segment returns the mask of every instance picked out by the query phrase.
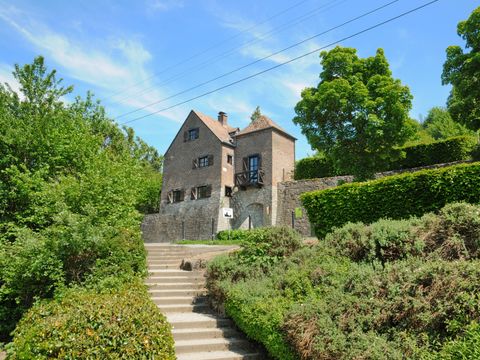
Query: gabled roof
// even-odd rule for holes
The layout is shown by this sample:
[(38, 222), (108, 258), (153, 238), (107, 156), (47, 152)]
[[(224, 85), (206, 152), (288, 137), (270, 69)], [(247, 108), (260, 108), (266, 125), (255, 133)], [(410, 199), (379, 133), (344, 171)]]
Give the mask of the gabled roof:
[(238, 128), (234, 128), (228, 125), (224, 126), (218, 121), (196, 110), (192, 110), (193, 113), (206, 125), (219, 140), (225, 143), (230, 144), (232, 139), (230, 133), (234, 132), (238, 130)]
[(282, 128), (271, 119), (264, 115), (260, 115), (258, 118), (253, 121), (245, 128), (235, 135), (240, 136), (251, 133), (263, 130), (272, 128), (280, 132), (286, 136), (295, 140), (296, 138), (289, 134)]

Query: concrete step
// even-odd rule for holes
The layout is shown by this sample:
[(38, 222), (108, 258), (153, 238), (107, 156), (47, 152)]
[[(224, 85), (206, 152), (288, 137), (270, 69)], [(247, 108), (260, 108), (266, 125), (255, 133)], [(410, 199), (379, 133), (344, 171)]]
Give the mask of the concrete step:
[(207, 301), (205, 296), (198, 296), (200, 297), (192, 296), (172, 296), (170, 297), (151, 297), (152, 300), (155, 304), (160, 305), (190, 305), (194, 304), (195, 305), (203, 304)]
[(172, 331), (175, 341), (179, 340), (198, 339), (219, 338), (223, 337), (226, 338), (235, 337), (239, 337), (240, 335), (238, 331), (231, 327), (217, 328), (219, 327), (212, 327), (208, 328), (202, 327), (200, 328), (195, 328), (173, 329)]
[(175, 263), (167, 264), (162, 263), (156, 264), (148, 264), (148, 269), (167, 269), (176, 270), (180, 269), (181, 262), (173, 262)]
[(246, 340), (241, 338), (214, 338), (212, 339), (197, 339), (181, 340), (175, 341), (175, 346), (176, 354), (180, 354), (211, 351), (222, 351), (240, 349), (238, 350), (243, 350), (247, 349), (251, 347), (250, 343)]
[(172, 325), (174, 329), (206, 328), (220, 328), (224, 327), (233, 326), (232, 320), (225, 318), (221, 318), (209, 313), (179, 313), (171, 312), (166, 315), (168, 322)]
[(170, 283), (165, 283), (154, 281), (147, 283), (148, 278), (145, 283), (148, 286), (149, 290), (172, 290), (195, 289), (202, 289), (206, 286), (205, 285), (203, 281), (196, 282), (192, 282)]
[(164, 297), (187, 296), (203, 296), (205, 295), (207, 291), (205, 288), (199, 289), (189, 288), (191, 289), (159, 289), (161, 290), (154, 289), (150, 289), (149, 292), (151, 297), (154, 298)]
[(149, 273), (153, 274), (154, 277), (163, 277), (180, 276), (195, 277), (204, 278), (204, 277), (203, 273), (198, 272), (194, 271), (187, 271), (179, 269), (153, 269), (149, 268)]
[(203, 277), (191, 276), (150, 276), (150, 277), (146, 279), (146, 284), (175, 284), (179, 283), (198, 284), (202, 283), (203, 285), (204, 281), (205, 281)]
[(186, 353), (177, 355), (177, 360), (261, 360), (266, 358), (258, 353), (245, 351), (241, 350), (236, 350), (234, 351), (212, 351), (204, 352)]
[(173, 312), (178, 313), (178, 312), (189, 313), (193, 312), (202, 313), (206, 313), (210, 312), (210, 309), (207, 303), (200, 303), (198, 304), (163, 304), (157, 305), (161, 312), (165, 313), (169, 313)]

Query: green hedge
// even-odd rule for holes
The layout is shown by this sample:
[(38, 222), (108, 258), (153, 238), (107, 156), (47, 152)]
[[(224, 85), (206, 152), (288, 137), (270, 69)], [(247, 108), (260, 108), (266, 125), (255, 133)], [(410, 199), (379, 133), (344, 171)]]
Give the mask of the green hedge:
[(145, 287), (139, 283), (132, 283), (120, 290), (113, 290), (107, 293), (99, 293), (93, 290), (77, 289), (68, 290), (62, 298), (52, 301), (44, 301), (36, 304), (29, 310), (18, 324), (14, 332), (14, 341), (7, 346), (8, 360), (47, 359), (160, 359), (175, 360), (174, 344), (170, 326), (149, 297)]
[(467, 136), (457, 136), (445, 140), (411, 146), (403, 147), (400, 149), (405, 152), (405, 157), (399, 160), (393, 162), (390, 166), (391, 170), (412, 168), (426, 166), (470, 159), (472, 151), (473, 151), (477, 142), (475, 137)]
[(472, 203), (480, 203), (480, 163), (457, 165), (445, 168), (402, 174), (362, 183), (345, 184), (336, 188), (305, 193), (300, 197), (307, 211), (310, 222), (314, 224), (317, 236), (323, 236), (334, 228), (349, 222), (358, 222), (371, 223), (381, 218), (399, 219), (422, 215), (427, 212), (436, 211), (448, 203), (458, 201), (464, 201)]
[(330, 177), (338, 175), (335, 170), (332, 161), (328, 160), (325, 156), (317, 155), (318, 156), (307, 157), (300, 160), (296, 162), (295, 167), (295, 171), (294, 176), (295, 180), (307, 179), (318, 178)]

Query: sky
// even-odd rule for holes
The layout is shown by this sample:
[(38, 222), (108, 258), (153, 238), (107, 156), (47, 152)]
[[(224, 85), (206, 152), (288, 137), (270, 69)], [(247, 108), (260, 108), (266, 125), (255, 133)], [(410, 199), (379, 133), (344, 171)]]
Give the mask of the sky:
[[(466, 19), (479, 4), (477, 0), (440, 0), (420, 10), (346, 40), (341, 40), (423, 4), (430, 0), (262, 0), (139, 0), (135, 1), (117, 0), (76, 1), (50, 0), (0, 0), (0, 82), (8, 82), (14, 89), (18, 88), (11, 74), (14, 64), (31, 63), (36, 55), (44, 55), (48, 69), (56, 69), (64, 84), (74, 86), (74, 93), (64, 98), (67, 102), (92, 91), (105, 107), (108, 115), (120, 124), (131, 126), (140, 137), (164, 153), (192, 108), (215, 118), (219, 111), (227, 112), (230, 125), (242, 128), (248, 125), (250, 116), (256, 107), (297, 138), (296, 158), (300, 159), (314, 152), (293, 121), (295, 104), (301, 99), (301, 89), (318, 85), (320, 69), (319, 49), (328, 50), (337, 45), (357, 48), (360, 57), (373, 56), (377, 48), (383, 48), (394, 76), (409, 87), (414, 98), (410, 116), (421, 120), (432, 106), (445, 106), (450, 88), (441, 84), (441, 74), (447, 46), (465, 44), (456, 32), (458, 22)], [(256, 76), (252, 76), (308, 52), (312, 54)], [(264, 60), (261, 59), (318, 34), (323, 34)], [(251, 76), (248, 80), (225, 86)], [(383, 6), (380, 10), (361, 16)]]

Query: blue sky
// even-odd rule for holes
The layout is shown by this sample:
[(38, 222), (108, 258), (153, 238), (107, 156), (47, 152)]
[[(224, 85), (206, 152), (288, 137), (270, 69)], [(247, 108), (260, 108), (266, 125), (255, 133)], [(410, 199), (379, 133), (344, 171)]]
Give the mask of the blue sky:
[[(36, 55), (44, 55), (49, 68), (55, 68), (66, 83), (75, 85), (74, 95), (83, 95), (91, 89), (106, 108), (109, 115), (120, 123), (146, 115), (250, 75), (299, 55), (330, 44), (363, 29), (427, 2), (429, 0), (398, 0), (384, 9), (292, 49), (194, 90), (126, 116), (121, 115), (138, 109), (228, 72), (344, 22), (387, 3), (392, 0), (290, 0), (237, 1), (233, 0), (145, 0), (131, 1), (117, 0), (77, 1), (49, 0), (37, 1), (20, 0), (10, 1), (0, 0), (0, 81), (12, 83), (11, 71), (15, 63), (30, 63)], [(450, 89), (440, 84), (446, 46), (464, 43), (456, 34), (457, 22), (466, 19), (478, 4), (478, 0), (441, 0), (431, 6), (340, 44), (357, 48), (360, 57), (372, 56), (379, 47), (384, 49), (395, 77), (409, 86), (414, 97), (411, 116), (417, 119), (432, 107), (444, 105)], [(137, 134), (163, 154), (191, 109), (199, 110), (215, 118), (218, 111), (228, 112), (230, 124), (243, 128), (248, 124), (250, 114), (258, 104), (263, 112), (297, 138), (297, 159), (313, 153), (299, 129), (291, 122), (302, 88), (317, 85), (320, 68), (318, 52), (295, 62), (218, 92), (131, 123)]]

